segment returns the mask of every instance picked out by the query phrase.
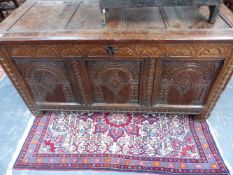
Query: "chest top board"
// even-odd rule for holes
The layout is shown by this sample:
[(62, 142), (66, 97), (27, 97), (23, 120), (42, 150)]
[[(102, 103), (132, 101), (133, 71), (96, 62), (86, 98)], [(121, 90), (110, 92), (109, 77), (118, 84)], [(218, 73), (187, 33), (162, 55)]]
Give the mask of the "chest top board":
[(124, 111), (193, 114), (198, 118), (205, 119), (209, 116), (221, 93), (232, 75), (233, 67), (233, 56), (232, 52), (233, 40), (233, 15), (223, 4), (214, 24), (208, 23), (209, 11), (208, 6), (194, 7), (160, 7), (112, 9), (108, 17), (108, 22), (103, 26), (103, 18), (98, 1), (93, 0), (81, 1), (37, 1), (29, 0), (0, 24), (0, 62), (6, 72), (32, 113), (36, 114), (41, 111), (54, 110), (107, 111)]

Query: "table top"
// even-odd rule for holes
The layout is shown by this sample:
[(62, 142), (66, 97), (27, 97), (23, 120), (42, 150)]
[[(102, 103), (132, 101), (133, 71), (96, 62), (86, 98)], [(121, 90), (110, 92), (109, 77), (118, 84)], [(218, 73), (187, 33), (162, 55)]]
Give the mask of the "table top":
[(120, 41), (129, 42), (127, 41), (145, 42), (158, 41), (162, 42), (171, 41), (220, 41), (233, 42), (233, 13), (222, 4), (220, 14), (215, 24), (208, 24), (209, 10), (207, 6), (195, 7), (165, 7), (161, 8), (157, 7), (143, 8), (113, 9), (109, 15), (108, 23), (105, 25), (102, 24), (103, 17), (99, 7), (98, 1), (94, 0), (79, 1), (75, 0), (43, 1), (28, 0), (5, 20), (0, 25), (0, 44), (29, 43), (39, 43), (43, 41), (55, 43), (63, 42), (71, 43), (108, 42), (112, 42), (116, 43)]

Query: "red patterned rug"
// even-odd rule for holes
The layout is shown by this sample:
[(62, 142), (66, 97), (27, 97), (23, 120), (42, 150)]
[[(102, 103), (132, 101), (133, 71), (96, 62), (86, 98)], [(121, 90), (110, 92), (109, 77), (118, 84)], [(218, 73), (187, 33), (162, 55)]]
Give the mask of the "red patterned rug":
[(100, 170), (123, 171), (141, 172), (179, 174), (230, 174), (219, 153), (209, 130), (206, 122), (195, 121), (190, 117), (181, 115), (148, 114), (126, 113), (86, 113), (58, 112), (56, 113), (49, 113), (41, 118), (36, 118), (33, 125), (14, 166), (15, 169), (59, 170)]

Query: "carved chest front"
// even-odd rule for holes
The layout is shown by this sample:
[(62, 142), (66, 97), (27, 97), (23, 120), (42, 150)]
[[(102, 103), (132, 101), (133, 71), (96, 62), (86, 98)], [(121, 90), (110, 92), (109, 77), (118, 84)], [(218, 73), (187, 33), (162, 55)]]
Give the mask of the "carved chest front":
[[(208, 117), (213, 107), (232, 74), (232, 48), (233, 34), (231, 29), (233, 22), (232, 14), (223, 6), (221, 10), (222, 16), (218, 16), (215, 24), (208, 24), (208, 15), (205, 8), (195, 12), (192, 7), (180, 7), (179, 11), (175, 8), (170, 7), (161, 9), (155, 8), (150, 11), (141, 9), (129, 9), (119, 14), (113, 12), (107, 25), (101, 25), (101, 14), (97, 3), (81, 3), (72, 1), (68, 2), (53, 4), (49, 2), (43, 2), (27, 1), (18, 12), (13, 15), (0, 26), (1, 36), (0, 40), (1, 46), (0, 54), (2, 66), (32, 112), (36, 113), (40, 111), (56, 110), (103, 111), (124, 111), (169, 113), (192, 114), (203, 119)], [(46, 21), (42, 18), (46, 13), (50, 13)], [(51, 9), (51, 5), (56, 6)], [(184, 20), (187, 16), (191, 17)]]

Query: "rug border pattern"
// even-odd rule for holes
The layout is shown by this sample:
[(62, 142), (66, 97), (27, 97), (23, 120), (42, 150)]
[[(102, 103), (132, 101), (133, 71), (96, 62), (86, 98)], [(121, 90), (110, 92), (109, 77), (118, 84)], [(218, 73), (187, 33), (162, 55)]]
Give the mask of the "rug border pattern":
[[(150, 167), (134, 165), (121, 165), (105, 163), (101, 163), (97, 164), (89, 163), (38, 163), (20, 164), (26, 154), (32, 140), (42, 118), (36, 118), (30, 131), (25, 141), (22, 149), (14, 165), (14, 169), (42, 170), (60, 170), (64, 171), (79, 170), (94, 170), (100, 171), (104, 170), (126, 172), (138, 172), (151, 173), (155, 173), (162, 174), (160, 173), (187, 174), (213, 174), (213, 173), (221, 175), (229, 174), (229, 171), (224, 163), (222, 158), (211, 134), (207, 122), (201, 122), (201, 127), (203, 131), (205, 138), (214, 157), (218, 165), (219, 169), (179, 169), (159, 167)], [(170, 162), (177, 161), (180, 163), (203, 163), (208, 161), (205, 155), (199, 139), (196, 132), (193, 120), (189, 120), (190, 128), (195, 140), (201, 159), (184, 159), (170, 158), (154, 158), (151, 161), (162, 161), (160, 162), (166, 161)], [(32, 156), (49, 157), (77, 157), (81, 158), (84, 157), (88, 157), (85, 155), (65, 154), (61, 155), (57, 154), (56, 155), (48, 154), (41, 155), (41, 154), (35, 152)], [(95, 157), (107, 157), (114, 158), (114, 156), (110, 154), (106, 155), (107, 154), (96, 154)], [(48, 116), (42, 134), (44, 135), (46, 131), (46, 127), (48, 126), (49, 122)], [(126, 159), (130, 159), (130, 155), (123, 158)], [(35, 149), (38, 149), (40, 145), (38, 143)], [(43, 139), (43, 136), (40, 136), (40, 139)], [(50, 111), (47, 115), (51, 115)], [(92, 155), (88, 155), (91, 157)], [(145, 161), (149, 161), (151, 160), (147, 160)]]

